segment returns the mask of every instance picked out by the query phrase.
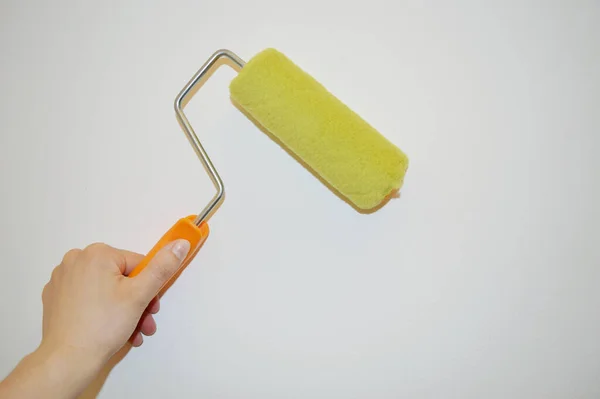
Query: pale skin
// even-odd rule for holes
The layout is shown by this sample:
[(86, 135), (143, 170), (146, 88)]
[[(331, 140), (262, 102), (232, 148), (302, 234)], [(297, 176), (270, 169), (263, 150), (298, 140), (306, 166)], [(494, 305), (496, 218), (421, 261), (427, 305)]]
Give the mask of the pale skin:
[(38, 348), (22, 360), (13, 371), (0, 384), (0, 397), (8, 399), (27, 399), (31, 398), (66, 399), (76, 398), (90, 383), (111, 357), (125, 345), (140, 346), (143, 342), (143, 336), (153, 335), (156, 330), (156, 324), (152, 315), (159, 311), (158, 291), (177, 272), (190, 247), (189, 241), (178, 240), (169, 244), (158, 253), (141, 273), (134, 278), (126, 277), (141, 260), (143, 255), (114, 248), (104, 244), (94, 244), (82, 250), (76, 249), (67, 252), (59, 266), (54, 269), (50, 280), (44, 288), (42, 296), (43, 306), (42, 340)]

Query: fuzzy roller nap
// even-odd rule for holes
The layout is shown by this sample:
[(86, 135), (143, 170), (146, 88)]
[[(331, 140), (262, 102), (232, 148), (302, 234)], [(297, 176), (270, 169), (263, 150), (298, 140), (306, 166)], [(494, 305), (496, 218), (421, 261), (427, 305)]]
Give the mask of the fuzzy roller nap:
[(328, 183), (357, 207), (366, 210), (376, 207), (390, 194), (401, 187), (408, 164), (407, 156), (360, 117), (329, 92), (319, 83), (282, 54), (274, 49), (268, 49), (253, 57), (232, 81), (230, 87), (231, 96), (234, 102)]

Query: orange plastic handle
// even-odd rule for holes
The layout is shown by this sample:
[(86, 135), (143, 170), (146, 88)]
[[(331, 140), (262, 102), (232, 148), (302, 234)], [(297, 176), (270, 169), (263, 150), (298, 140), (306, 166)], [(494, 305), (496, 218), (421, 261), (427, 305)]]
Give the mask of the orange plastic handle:
[(178, 239), (187, 239), (190, 243), (190, 250), (187, 256), (182, 263), (181, 268), (185, 267), (195, 256), (201, 246), (209, 235), (209, 231), (208, 224), (204, 222), (199, 226), (194, 225), (194, 221), (197, 215), (193, 215), (179, 219), (162, 237), (139, 264), (134, 269), (129, 275), (129, 277), (134, 277), (140, 273), (148, 264), (158, 251), (171, 242)]

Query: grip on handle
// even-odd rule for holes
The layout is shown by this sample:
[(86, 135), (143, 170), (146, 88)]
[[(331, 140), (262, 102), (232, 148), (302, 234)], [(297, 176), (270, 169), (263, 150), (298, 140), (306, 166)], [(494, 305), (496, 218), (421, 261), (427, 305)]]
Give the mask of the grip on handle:
[(185, 267), (195, 256), (201, 244), (205, 241), (208, 236), (209, 232), (208, 224), (204, 222), (199, 226), (194, 225), (194, 221), (197, 215), (193, 215), (179, 219), (162, 237), (138, 265), (134, 269), (129, 275), (129, 277), (134, 277), (140, 273), (148, 264), (158, 251), (166, 245), (171, 242), (178, 239), (187, 239), (190, 243), (190, 250), (187, 256), (182, 263), (181, 267)]

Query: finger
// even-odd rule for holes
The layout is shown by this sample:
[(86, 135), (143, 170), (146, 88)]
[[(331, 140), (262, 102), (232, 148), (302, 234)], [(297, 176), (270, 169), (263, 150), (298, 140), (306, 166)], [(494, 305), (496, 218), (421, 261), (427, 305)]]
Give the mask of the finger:
[(72, 258), (79, 255), (82, 252), (86, 252), (90, 256), (100, 256), (104, 258), (108, 257), (113, 260), (118, 269), (118, 272), (122, 275), (128, 275), (141, 261), (145, 256), (131, 251), (115, 248), (103, 243), (96, 243), (86, 247), (85, 251), (77, 250), (70, 250), (65, 257), (70, 254)]
[(156, 332), (157, 328), (157, 326), (155, 321), (152, 315), (145, 313), (142, 317), (142, 318), (139, 324), (139, 331), (143, 334), (147, 336), (151, 336), (152, 335)]
[(143, 257), (132, 252), (118, 249), (103, 243), (94, 243), (84, 249), (79, 256), (84, 256), (90, 260), (94, 260), (96, 261), (90, 264), (113, 268), (115, 273), (122, 275), (129, 268), (133, 269)]
[(160, 300), (158, 294), (150, 303), (147, 308), (146, 311), (151, 314), (157, 314), (160, 309)]
[(168, 244), (159, 251), (140, 274), (131, 279), (134, 289), (138, 296), (138, 300), (147, 305), (156, 295), (162, 287), (178, 270), (190, 250), (190, 242), (184, 239), (179, 239)]
[(118, 268), (118, 272), (123, 275), (128, 275), (141, 261), (145, 256), (131, 251), (116, 248), (103, 244), (99, 244), (95, 247), (91, 249), (96, 250), (101, 250), (104, 252), (104, 256), (111, 256), (115, 263)]
[(131, 340), (131, 345), (134, 347), (138, 347), (142, 345), (143, 341), (143, 337), (141, 333), (136, 331), (133, 336)]
[(122, 274), (126, 276), (141, 262), (144, 257), (144, 255), (137, 253), (125, 250), (119, 249), (123, 257), (120, 265), (119, 266)]

